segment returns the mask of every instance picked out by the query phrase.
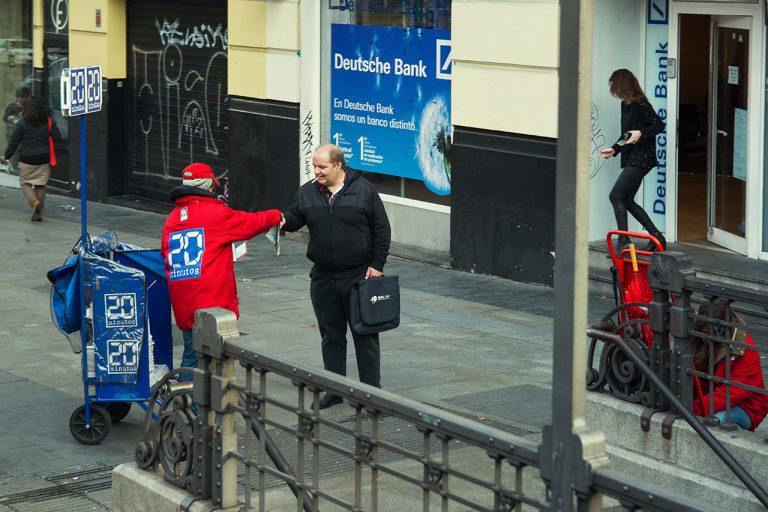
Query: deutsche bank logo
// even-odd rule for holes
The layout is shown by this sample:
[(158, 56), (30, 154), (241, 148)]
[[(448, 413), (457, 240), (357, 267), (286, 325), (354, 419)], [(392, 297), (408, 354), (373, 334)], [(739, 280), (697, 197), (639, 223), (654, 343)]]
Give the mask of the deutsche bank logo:
[(201, 277), (201, 267), (205, 244), (204, 239), (204, 231), (201, 227), (175, 232), (170, 235), (168, 243), (169, 247), (168, 262), (169, 276), (172, 281), (196, 278)]
[(668, 24), (669, 0), (649, 0), (647, 6), (648, 4), (647, 22), (650, 24)]
[(110, 340), (108, 343), (108, 374), (117, 374), (136, 373), (138, 370), (140, 341), (133, 340)]
[(443, 39), (436, 39), (436, 78), (438, 79), (451, 80), (452, 72), (452, 58), (451, 41)]
[(120, 294), (104, 294), (105, 306), (106, 328), (132, 327), (137, 327), (137, 321), (136, 298), (136, 293), (124, 293)]

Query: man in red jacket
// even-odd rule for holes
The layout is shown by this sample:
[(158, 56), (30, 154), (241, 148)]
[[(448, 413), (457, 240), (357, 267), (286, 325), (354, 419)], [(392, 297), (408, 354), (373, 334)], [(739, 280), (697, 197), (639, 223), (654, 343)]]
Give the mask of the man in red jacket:
[(232, 311), (239, 317), (238, 301), (233, 260), (232, 243), (250, 239), (284, 222), (280, 210), (269, 210), (252, 213), (231, 209), (222, 201), (214, 196), (213, 192), (219, 183), (210, 167), (202, 163), (191, 163), (182, 172), (182, 185), (171, 190), (170, 196), (176, 205), (163, 226), (161, 253), (164, 257), (171, 302), (177, 326), (182, 330), (184, 345), (181, 367), (197, 367), (197, 358), (192, 345), (192, 331), (195, 310), (204, 308), (219, 307)]

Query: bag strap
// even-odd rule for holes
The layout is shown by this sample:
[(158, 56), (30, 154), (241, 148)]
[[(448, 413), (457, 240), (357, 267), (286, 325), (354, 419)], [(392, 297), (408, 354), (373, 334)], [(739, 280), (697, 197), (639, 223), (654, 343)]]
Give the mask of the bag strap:
[(53, 167), (57, 166), (57, 160), (55, 152), (55, 146), (54, 141), (51, 134), (52, 128), (52, 119), (49, 115), (48, 120), (48, 139), (50, 159), (49, 160), (51, 166)]

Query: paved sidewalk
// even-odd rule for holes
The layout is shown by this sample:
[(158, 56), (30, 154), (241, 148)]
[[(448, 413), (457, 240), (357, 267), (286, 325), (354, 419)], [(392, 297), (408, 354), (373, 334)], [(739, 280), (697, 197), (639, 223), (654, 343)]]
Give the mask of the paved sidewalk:
[[(402, 290), (402, 324), (398, 329), (381, 335), (383, 388), (462, 413), (494, 418), (535, 434), (549, 420), (552, 355), (552, 289), (441, 268), (393, 256), (386, 268), (387, 273), (400, 275)], [(68, 341), (51, 324), (49, 304), (50, 286), (44, 273), (63, 262), (80, 233), (80, 205), (78, 199), (50, 194), (42, 224), (29, 222), (30, 212), (18, 190), (0, 187), (0, 208), (4, 238), (0, 254), (0, 351), (0, 427), (5, 437), (0, 449), (0, 479), (111, 460), (123, 462), (140, 440), (144, 413), (136, 406), (124, 421), (115, 425), (106, 440), (98, 446), (81, 446), (70, 436), (68, 424), (70, 413), (83, 402), (79, 355), (72, 353)], [(309, 262), (305, 256), (306, 244), (286, 239), (281, 256), (275, 257), (267, 240), (261, 237), (248, 243), (249, 257), (236, 265), (242, 316), (239, 323), (243, 343), (308, 365), (321, 366), (319, 338), (309, 298)], [(157, 248), (164, 216), (117, 206), (89, 203), (89, 231), (93, 234), (113, 228), (121, 241)], [(590, 295), (591, 321), (610, 308), (613, 300)], [(351, 376), (357, 375), (351, 346), (348, 361)], [(180, 334), (175, 330), (176, 360), (180, 357)]]

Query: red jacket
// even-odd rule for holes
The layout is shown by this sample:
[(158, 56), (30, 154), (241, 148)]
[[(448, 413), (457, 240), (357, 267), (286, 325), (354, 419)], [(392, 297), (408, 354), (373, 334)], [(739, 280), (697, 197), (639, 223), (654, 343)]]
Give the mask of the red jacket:
[(239, 317), (239, 309), (231, 243), (238, 241), (247, 240), (279, 224), (281, 219), (281, 213), (278, 209), (252, 213), (231, 209), (221, 201), (200, 190), (188, 187), (180, 187), (171, 192), (177, 206), (170, 214), (163, 227), (161, 250), (165, 263), (171, 301), (177, 325), (182, 331), (191, 329), (194, 322), (194, 313), (197, 309), (220, 307), (232, 311)]
[[(761, 367), (759, 353), (754, 350), (746, 350), (743, 356), (731, 355), (730, 370), (730, 380), (755, 387), (765, 389), (765, 385)], [(730, 389), (731, 401), (731, 407), (738, 406), (744, 409), (751, 419), (753, 432), (768, 414), (768, 396), (731, 385)], [(715, 383), (714, 391), (713, 414), (726, 409), (726, 385)], [(700, 416), (707, 416), (710, 394), (706, 393), (694, 401), (694, 413)], [(725, 358), (714, 367), (714, 376), (725, 378), (726, 363)], [(709, 383), (704, 379), (700, 379), (702, 391), (708, 391)], [(745, 335), (745, 344), (756, 345), (750, 336)]]

